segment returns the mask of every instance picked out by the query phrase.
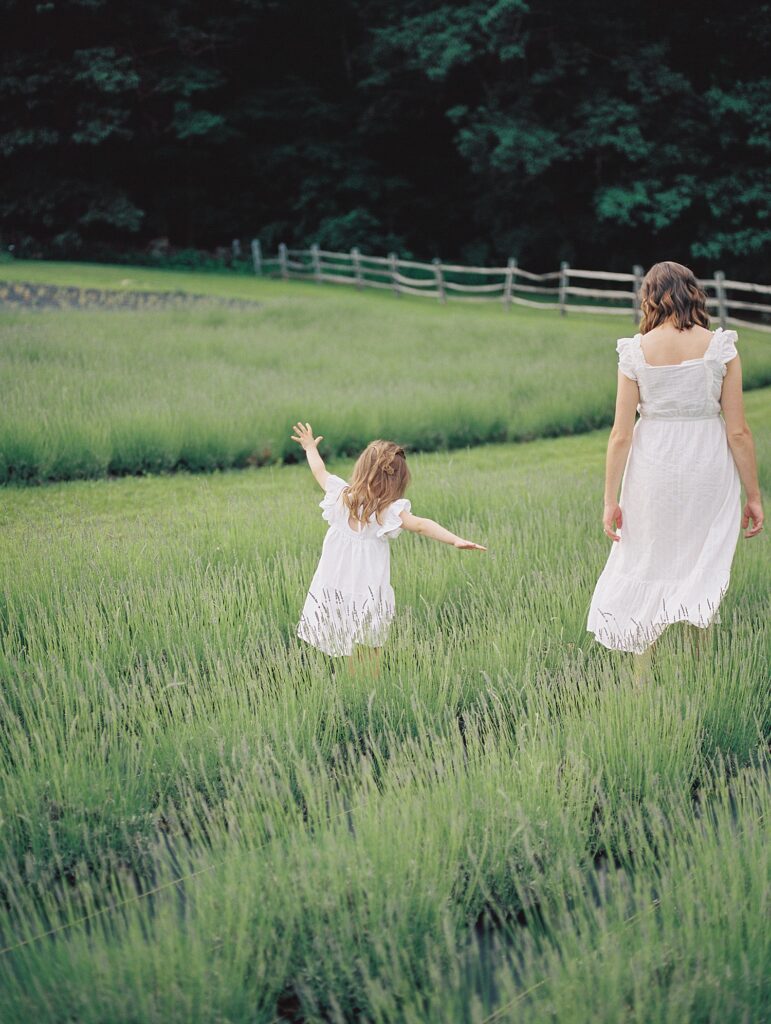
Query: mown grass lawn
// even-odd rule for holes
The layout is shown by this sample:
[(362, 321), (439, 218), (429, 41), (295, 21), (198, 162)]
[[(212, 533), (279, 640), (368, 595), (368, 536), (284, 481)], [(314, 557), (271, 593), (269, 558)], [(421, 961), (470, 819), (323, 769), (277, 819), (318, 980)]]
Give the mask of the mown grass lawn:
[[(605, 436), (592, 435), (411, 456), (413, 508), (490, 545), (485, 555), (464, 554), (405, 535), (393, 544), (393, 575), (399, 613), (380, 676), (350, 673), (301, 646), (293, 631), (323, 535), (316, 487), (304, 466), (5, 489), (0, 516), (1, 725), (0, 946), (34, 940), (0, 956), (3, 1021), (155, 1022), (395, 1021), (725, 1021), (762, 1019), (768, 1008), (768, 818), (771, 802), (763, 741), (768, 732), (769, 591), (767, 538), (741, 542), (721, 621), (702, 650), (674, 627), (659, 643), (652, 677), (636, 689), (630, 660), (599, 649), (583, 632), (589, 597), (608, 550), (598, 522)], [(764, 392), (747, 400), (767, 486), (771, 446), (771, 407)], [(299, 406), (336, 445), (337, 405), (322, 394), (316, 409)]]
[[(179, 273), (133, 268), (24, 262), (0, 265), (0, 279), (141, 290), (172, 290), (259, 301), (257, 309), (199, 308), (131, 312), (86, 310), (26, 311), (8, 307), (0, 313), (0, 372), (5, 383), (0, 415), (0, 481), (41, 481), (185, 469), (198, 470), (279, 463), (296, 455), (287, 435), (298, 416), (324, 424), (327, 453), (353, 454), (375, 436), (389, 436), (416, 450), (438, 450), (485, 442), (579, 433), (610, 422), (616, 376), (615, 337), (635, 331), (630, 319), (513, 309), (507, 314), (498, 306), (441, 306), (424, 300), (232, 275)], [(748, 386), (771, 384), (771, 343), (768, 336), (743, 329), (740, 344)]]

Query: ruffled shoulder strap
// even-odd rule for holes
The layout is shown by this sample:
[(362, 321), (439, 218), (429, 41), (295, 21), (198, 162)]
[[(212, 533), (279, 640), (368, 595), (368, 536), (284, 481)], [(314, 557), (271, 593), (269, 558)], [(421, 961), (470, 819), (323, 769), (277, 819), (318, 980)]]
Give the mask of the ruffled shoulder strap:
[(341, 504), (339, 501), (343, 489), (348, 486), (347, 482), (341, 478), (333, 474), (329, 474), (326, 481), (324, 498), (319, 504), (322, 511), (322, 518), (327, 522), (332, 523), (336, 515), (342, 512)]
[(402, 498), (395, 501), (388, 506), (382, 514), (382, 522), (377, 531), (377, 536), (380, 537), (386, 536), (389, 540), (394, 539), (398, 536), (402, 529), (403, 525), (400, 517), (402, 513), (411, 511), (411, 503), (407, 498)]
[(637, 381), (639, 343), (640, 335), (638, 334), (631, 338), (627, 337), (618, 339), (616, 349), (619, 357), (618, 364), (620, 371), (631, 380)]
[(738, 355), (736, 344), (738, 340), (738, 336), (736, 330), (725, 330), (721, 327), (714, 332), (710, 347), (714, 355), (724, 366)]

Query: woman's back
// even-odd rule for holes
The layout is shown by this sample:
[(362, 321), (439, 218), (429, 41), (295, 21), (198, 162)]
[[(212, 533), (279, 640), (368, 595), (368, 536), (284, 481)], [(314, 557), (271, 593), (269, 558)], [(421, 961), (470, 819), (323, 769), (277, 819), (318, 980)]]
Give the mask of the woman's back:
[(713, 333), (696, 327), (686, 332), (664, 331), (620, 339), (617, 346), (621, 372), (637, 382), (640, 396), (639, 410), (643, 419), (707, 419), (719, 416), (722, 385), (727, 363), (736, 356), (736, 332), (719, 329)]
[(678, 330), (669, 323), (664, 323), (641, 336), (641, 342), (646, 361), (649, 365), (664, 366), (674, 365), (703, 357), (706, 353), (714, 336), (712, 332), (697, 324), (686, 330)]
[(598, 641), (613, 649), (644, 652), (670, 623), (683, 620), (704, 629), (714, 620), (728, 582), (740, 524), (740, 471), (748, 491), (743, 523), (755, 522), (747, 537), (759, 532), (763, 520), (751, 436), (745, 422), (741, 397), (741, 368), (734, 331), (710, 330), (706, 294), (691, 269), (667, 260), (649, 269), (640, 290), (641, 334), (618, 340), (619, 372), (614, 425), (608, 444), (602, 529), (615, 543), (594, 592), (587, 625)]

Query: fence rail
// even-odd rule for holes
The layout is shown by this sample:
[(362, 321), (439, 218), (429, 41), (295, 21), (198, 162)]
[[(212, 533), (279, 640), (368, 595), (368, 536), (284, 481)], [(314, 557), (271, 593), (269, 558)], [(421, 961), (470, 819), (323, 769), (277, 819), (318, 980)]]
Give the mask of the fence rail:
[[(439, 301), (498, 302), (506, 309), (514, 305), (570, 313), (593, 313), (630, 316), (637, 323), (640, 317), (639, 292), (644, 270), (636, 265), (630, 273), (572, 268), (564, 261), (559, 270), (537, 273), (521, 268), (512, 257), (505, 266), (485, 267), (401, 259), (394, 253), (384, 256), (366, 255), (355, 248), (347, 252), (324, 250), (314, 245), (309, 249), (291, 249), (282, 243), (276, 256), (264, 257), (259, 240), (253, 239), (250, 245), (255, 274), (290, 279), (385, 289), (397, 296), (404, 294), (431, 298)], [(749, 326), (771, 333), (771, 302), (754, 301), (755, 296), (771, 296), (771, 285), (728, 280), (722, 271), (715, 271), (713, 277), (699, 281), (707, 294), (707, 308), (718, 317), (721, 325)], [(753, 319), (736, 318), (733, 311), (749, 314)], [(233, 252), (241, 252), (240, 242), (233, 241)], [(742, 298), (732, 298), (728, 292), (743, 292)], [(595, 283), (591, 287), (571, 281)], [(618, 283), (627, 283), (627, 289), (618, 287)], [(603, 287), (603, 282), (616, 286)]]

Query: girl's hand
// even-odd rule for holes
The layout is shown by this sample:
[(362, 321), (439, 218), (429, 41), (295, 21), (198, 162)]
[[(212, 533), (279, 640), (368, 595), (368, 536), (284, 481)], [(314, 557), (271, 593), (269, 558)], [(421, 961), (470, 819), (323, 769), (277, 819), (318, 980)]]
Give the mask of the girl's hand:
[(461, 538), (457, 538), (454, 543), (455, 548), (463, 550), (473, 550), (486, 551), (487, 548), (470, 541)]
[[(759, 534), (763, 528), (764, 516), (761, 501), (759, 500), (747, 501), (743, 510), (742, 527), (745, 531), (744, 538), (750, 538)], [(748, 528), (751, 520), (753, 524), (752, 528)]]
[(306, 452), (312, 449), (317, 448), (319, 443), (323, 440), (323, 435), (314, 438), (312, 429), (309, 423), (303, 424), (299, 422), (292, 427), (294, 432), (291, 436), (291, 439), (299, 443)]
[(623, 524), (623, 516), (622, 511), (617, 502), (604, 504), (603, 521), (603, 530), (608, 537), (615, 542), (619, 541), (622, 537), (616, 532)]

